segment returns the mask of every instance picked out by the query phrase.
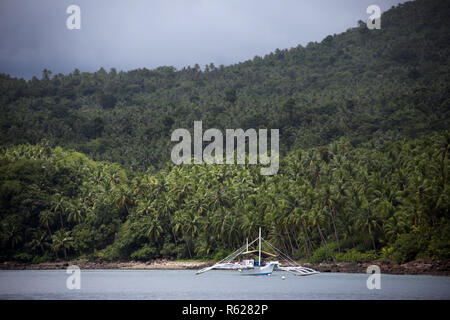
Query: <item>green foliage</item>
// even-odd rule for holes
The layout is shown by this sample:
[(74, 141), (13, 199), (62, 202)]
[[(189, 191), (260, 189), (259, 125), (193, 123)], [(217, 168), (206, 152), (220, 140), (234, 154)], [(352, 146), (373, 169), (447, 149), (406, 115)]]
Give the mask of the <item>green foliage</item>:
[(225, 91), (225, 100), (229, 102), (234, 104), (235, 103), (237, 99), (236, 90), (234, 89), (229, 89)]
[(161, 169), (170, 158), (170, 134), (176, 128), (192, 129), (194, 120), (203, 120), (205, 128), (280, 128), (282, 137), (281, 150), (283, 156), (292, 150), (322, 146), (345, 136), (355, 145), (375, 139), (377, 144), (404, 138), (415, 138), (422, 134), (450, 128), (449, 87), (450, 74), (449, 51), (449, 6), (446, 0), (419, 0), (403, 4), (384, 13), (382, 17), (383, 25), (381, 30), (368, 30), (364, 23), (341, 34), (327, 36), (322, 42), (281, 50), (227, 67), (218, 68), (211, 66), (202, 70), (198, 67), (176, 70), (172, 67), (161, 67), (153, 70), (141, 69), (125, 72), (106, 72), (103, 68), (93, 73), (75, 71), (69, 75), (55, 74), (46, 69), (42, 78), (27, 81), (0, 74), (0, 144), (9, 146), (27, 143), (37, 144), (44, 137), (52, 145), (80, 151), (95, 160), (115, 162), (142, 172)]
[(105, 248), (95, 253), (95, 257), (101, 260), (108, 261), (116, 261), (121, 259), (121, 255), (120, 255), (119, 251), (115, 245), (110, 245)]
[(130, 255), (130, 258), (134, 260), (142, 260), (146, 261), (154, 259), (159, 257), (157, 250), (155, 248), (145, 245), (145, 246), (138, 250), (134, 252)]
[(450, 259), (450, 237), (449, 239), (450, 231), (450, 225), (447, 220), (443, 220), (441, 225), (434, 230), (432, 237), (429, 244), (429, 251), (428, 253), (430, 256), (442, 259)]
[(393, 254), (394, 256), (394, 248), (391, 246), (387, 247), (383, 247), (381, 250), (381, 259), (385, 261), (393, 261), (394, 259)]
[(355, 262), (359, 263), (364, 262), (371, 262), (376, 260), (379, 258), (377, 254), (374, 250), (368, 251), (363, 253), (358, 251), (354, 248), (348, 250), (344, 253), (336, 253), (336, 261), (339, 262)]
[(0, 156), (0, 189), (3, 191), (0, 196), (1, 237), (2, 251), (11, 258), (20, 246), (25, 253), (63, 258), (73, 255), (92, 253), (96, 249), (101, 249), (113, 241), (115, 231), (126, 213), (126, 199), (121, 198), (122, 192), (119, 187), (127, 178), (122, 169), (115, 165), (103, 163), (96, 163), (77, 152), (66, 152), (59, 148), (51, 149), (44, 143), (36, 146), (24, 145), (3, 151)]
[(0, 187), (3, 191), (0, 200), (2, 260), (13, 259), (17, 253), (27, 253), (34, 261), (39, 256), (56, 258), (93, 257), (104, 260), (151, 259), (158, 257), (183, 259), (202, 258), (219, 260), (250, 238), (256, 237), (260, 225), (263, 229), (263, 237), (290, 255), (315, 262), (366, 261), (380, 257), (404, 262), (417, 257), (434, 257), (440, 259), (448, 258), (449, 238), (448, 152), (450, 148), (450, 133), (444, 132), (413, 140), (402, 140), (381, 145), (370, 143), (354, 148), (345, 138), (326, 146), (296, 151), (281, 159), (279, 175), (261, 177), (258, 166), (223, 165), (169, 166), (155, 175), (134, 173), (130, 176), (117, 165), (93, 162), (77, 152), (49, 148), (44, 144), (34, 146), (24, 145), (6, 149), (0, 155)]
[[(110, 94), (102, 94), (100, 98), (100, 105), (104, 108), (109, 109), (114, 108), (117, 101), (116, 97), (114, 95)], [(98, 119), (97, 117), (96, 119)]]
[(32, 262), (33, 264), (37, 264), (45, 262), (50, 261), (53, 259), (53, 256), (48, 254), (48, 253), (43, 254), (45, 255), (39, 256), (34, 256)]
[(399, 235), (393, 246), (394, 251), (393, 255), (395, 260), (399, 263), (404, 263), (413, 260), (421, 250), (420, 240), (418, 235), (414, 233), (407, 234), (403, 234)]
[(164, 257), (169, 259), (173, 259), (177, 257), (177, 246), (173, 243), (165, 243), (163, 247), (160, 252), (160, 255)]
[(19, 252), (21, 253), (18, 253), (13, 256), (14, 260), (21, 262), (29, 262), (33, 259), (32, 255), (29, 254), (24, 252)]
[[(263, 237), (289, 255), (313, 261), (366, 261), (381, 258), (405, 262), (418, 257), (449, 258), (449, 219), (450, 197), (448, 160), (450, 149), (449, 42), (448, 1), (417, 1), (402, 4), (383, 14), (383, 29), (370, 31), (363, 24), (339, 35), (329, 36), (322, 42), (280, 51), (229, 67), (187, 68), (177, 71), (171, 67), (107, 73), (103, 68), (96, 72), (52, 76), (47, 69), (42, 79), (22, 80), (0, 74), (0, 260), (42, 261), (83, 257), (105, 260), (147, 260), (159, 257), (177, 259), (212, 258), (219, 260), (263, 229)], [(176, 166), (169, 163), (171, 133), (176, 127), (192, 128), (194, 120), (203, 120), (205, 128), (279, 128), (281, 133), (280, 172), (273, 177), (261, 176), (258, 165)]]
[(334, 249), (337, 248), (333, 245), (329, 244), (330, 245), (323, 245), (318, 248), (315, 250), (313, 255), (312, 256), (311, 262), (313, 263), (332, 262), (334, 257), (336, 253)]
[(231, 252), (226, 250), (219, 250), (214, 256), (214, 261), (218, 262), (219, 261), (223, 260), (225, 258), (229, 255), (231, 254)]

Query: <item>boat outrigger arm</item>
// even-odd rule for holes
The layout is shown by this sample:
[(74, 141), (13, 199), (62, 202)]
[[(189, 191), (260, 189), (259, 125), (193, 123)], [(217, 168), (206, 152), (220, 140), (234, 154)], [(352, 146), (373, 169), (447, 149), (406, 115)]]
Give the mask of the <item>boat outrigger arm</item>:
[[(196, 272), (196, 274), (201, 274), (211, 270), (237, 270), (243, 274), (254, 275), (265, 275), (270, 274), (274, 271), (284, 271), (292, 274), (301, 276), (317, 274), (318, 272), (312, 269), (301, 266), (286, 254), (282, 252), (261, 237), (261, 229), (260, 229), (258, 238), (249, 243), (247, 238), (247, 243), (219, 262), (209, 267), (204, 268)], [(279, 261), (269, 261), (264, 264), (261, 261), (261, 256), (262, 254), (269, 257), (277, 257), (281, 258), (286, 266), (280, 266)], [(254, 261), (253, 259), (248, 259), (236, 262), (231, 262), (241, 255), (255, 254), (258, 253), (258, 261)], [(261, 244), (262, 242), (277, 254), (269, 253), (261, 250)], [(253, 245), (258, 240), (258, 250), (253, 250), (249, 251), (249, 246)]]

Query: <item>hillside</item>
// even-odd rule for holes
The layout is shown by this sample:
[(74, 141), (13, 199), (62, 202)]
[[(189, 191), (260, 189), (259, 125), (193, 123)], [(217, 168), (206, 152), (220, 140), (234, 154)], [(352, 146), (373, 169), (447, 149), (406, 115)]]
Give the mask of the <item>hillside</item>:
[[(121, 72), (100, 70), (94, 73), (74, 72), (68, 75), (54, 75), (44, 69), (42, 79), (23, 80), (0, 74), (0, 261), (40, 262), (76, 258), (102, 261), (168, 259), (220, 259), (257, 233), (259, 227), (263, 228), (263, 237), (295, 258), (317, 263), (323, 262), (387, 260), (402, 263), (421, 258), (450, 259), (450, 190), (449, 186), (450, 118), (450, 23), (450, 2), (438, 0), (419, 0), (400, 5), (382, 14), (382, 30), (370, 30), (362, 23), (344, 33), (326, 37), (323, 41), (276, 52), (228, 67), (212, 65), (179, 70), (169, 67)], [(203, 128), (280, 128), (281, 155), (279, 173), (273, 176), (262, 176), (257, 165), (174, 165), (170, 162), (171, 132), (178, 128), (192, 129), (195, 120), (203, 120)]]
[(450, 127), (449, 73), (450, 11), (448, 0), (420, 0), (400, 5), (382, 14), (382, 30), (368, 30), (364, 22), (342, 34), (328, 36), (320, 43), (310, 43), (304, 47), (281, 50), (228, 67), (209, 65), (202, 70), (199, 66), (177, 70), (171, 67), (161, 67), (154, 70), (142, 69), (126, 72), (100, 70), (94, 73), (75, 71), (68, 75), (53, 75), (45, 69), (41, 79), (34, 78), (29, 81), (11, 78), (7, 75), (0, 75), (0, 144), (9, 146), (24, 143), (37, 143), (44, 138), (53, 146), (61, 146), (82, 152), (96, 160), (107, 160), (141, 171), (161, 169), (169, 159), (171, 145), (170, 134), (176, 128), (192, 129), (194, 120), (202, 120), (205, 128), (277, 128), (281, 130), (281, 149), (284, 154), (289, 150), (325, 145), (341, 137), (348, 137), (353, 145), (374, 139), (379, 143), (396, 140), (403, 137), (414, 138), (421, 134)]
[(127, 173), (115, 164), (97, 163), (80, 154), (42, 145), (22, 145), (8, 149), (0, 155), (0, 174), (1, 260), (43, 261), (71, 257), (108, 260), (145, 260), (159, 258), (220, 258), (245, 242), (246, 237), (255, 238), (260, 225), (264, 231), (264, 237), (289, 254), (315, 262), (328, 261), (370, 261), (379, 258), (405, 262), (418, 257), (450, 258), (449, 241), (449, 211), (450, 205), (448, 156), (450, 149), (449, 131), (416, 140), (389, 143), (376, 148), (374, 142), (354, 149), (346, 139), (334, 142), (328, 146), (293, 152), (282, 160), (279, 174), (272, 177), (261, 176), (257, 167), (215, 165), (173, 166), (153, 175)]

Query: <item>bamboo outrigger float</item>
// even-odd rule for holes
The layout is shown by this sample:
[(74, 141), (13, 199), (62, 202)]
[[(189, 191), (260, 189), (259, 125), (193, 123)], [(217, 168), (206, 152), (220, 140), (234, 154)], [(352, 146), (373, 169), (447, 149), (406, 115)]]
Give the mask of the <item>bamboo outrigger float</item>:
[[(274, 271), (284, 271), (295, 275), (302, 276), (317, 274), (320, 273), (312, 269), (301, 266), (288, 256), (273, 246), (261, 237), (261, 228), (259, 228), (259, 237), (248, 244), (248, 238), (246, 244), (221, 261), (209, 267), (204, 268), (196, 272), (196, 274), (201, 274), (213, 270), (235, 270), (245, 275), (270, 275)], [(266, 262), (261, 260), (261, 255), (273, 258), (278, 257), (282, 258), (284, 263), (289, 265), (281, 266), (279, 260), (270, 260)], [(247, 256), (258, 253), (258, 260), (248, 258), (241, 261), (239, 259), (236, 263), (236, 258), (243, 256)], [(271, 250), (275, 250), (276, 254), (271, 253), (261, 250), (261, 246), (262, 242), (268, 246)], [(256, 243), (258, 240), (258, 250), (253, 250), (249, 251), (249, 247)]]

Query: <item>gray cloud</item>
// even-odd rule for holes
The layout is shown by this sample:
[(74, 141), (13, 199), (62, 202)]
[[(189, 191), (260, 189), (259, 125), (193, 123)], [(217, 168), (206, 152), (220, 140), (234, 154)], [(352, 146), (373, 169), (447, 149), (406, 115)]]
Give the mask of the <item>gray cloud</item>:
[[(383, 11), (403, 1), (373, 0), (349, 0), (345, 1), (325, 0), (318, 1), (300, 0), (137, 0), (130, 1), (109, 0), (1, 0), (0, 8), (0, 71), (15, 76), (29, 78), (34, 75), (39, 76), (45, 67), (56, 73), (68, 73), (77, 68), (83, 71), (95, 71), (102, 67), (106, 69), (113, 67), (120, 71), (146, 67), (150, 69), (163, 65), (170, 65), (180, 68), (197, 63), (202, 66), (211, 63), (228, 65), (267, 54), (278, 48), (288, 48), (314, 41), (320, 41), (329, 34), (339, 33), (356, 25), (357, 20), (367, 20), (366, 8), (373, 3), (379, 5)], [(75, 3), (81, 7), (81, 30), (67, 30), (66, 25), (66, 7)]]

